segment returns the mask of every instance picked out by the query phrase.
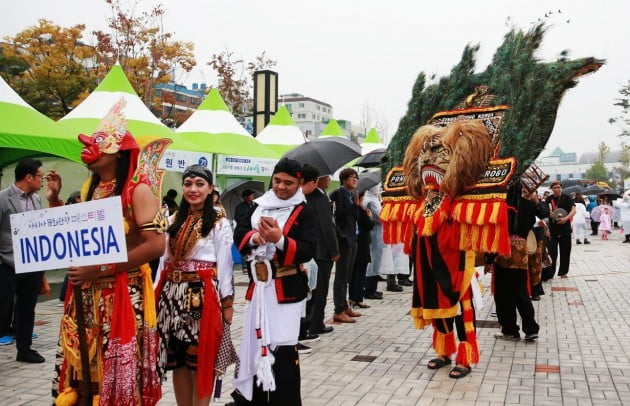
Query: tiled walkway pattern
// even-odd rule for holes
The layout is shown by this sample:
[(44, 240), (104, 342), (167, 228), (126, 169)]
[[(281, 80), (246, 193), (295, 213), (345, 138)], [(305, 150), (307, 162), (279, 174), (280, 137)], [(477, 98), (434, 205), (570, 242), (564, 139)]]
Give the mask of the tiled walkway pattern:
[[(574, 245), (569, 278), (553, 280), (543, 285), (547, 294), (534, 304), (541, 331), (537, 343), (495, 341), (496, 318), (492, 317), (493, 300), (487, 291), (484, 308), (477, 311), (479, 341), (481, 360), (468, 377), (457, 381), (447, 377), (448, 368), (436, 371), (428, 370), (425, 363), (435, 355), (430, 347), (432, 330), (414, 331), (408, 312), (410, 305), (410, 287), (402, 293), (386, 293), (383, 301), (369, 301), (373, 308), (362, 310), (363, 315), (356, 324), (336, 325), (333, 333), (322, 336), (320, 341), (311, 344), (313, 353), (301, 357), (303, 405), (504, 405), (630, 405), (630, 244), (622, 244), (618, 229), (607, 242), (594, 237), (590, 246)], [(32, 365), (15, 362), (14, 346), (0, 347), (0, 405), (50, 405), (51, 378), (61, 308), (53, 300), (38, 305), (36, 330), (40, 335), (33, 346), (47, 358), (46, 364)], [(233, 338), (238, 346), (245, 307), (243, 283), (238, 283)], [(164, 384), (164, 396), (159, 405), (176, 405), (170, 381)], [(217, 405), (229, 401), (232, 369), (230, 369)], [(236, 270), (236, 282), (245, 282), (246, 277)]]

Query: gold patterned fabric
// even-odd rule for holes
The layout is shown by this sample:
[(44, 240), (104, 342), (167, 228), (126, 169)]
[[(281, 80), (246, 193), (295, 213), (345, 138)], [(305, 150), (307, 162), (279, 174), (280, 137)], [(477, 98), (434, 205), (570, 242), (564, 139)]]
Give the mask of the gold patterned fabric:
[(198, 211), (189, 214), (186, 220), (178, 232), (175, 238), (169, 238), (169, 249), (171, 257), (174, 261), (178, 261), (187, 257), (189, 253), (201, 237), (202, 217), (203, 211)]
[(511, 255), (507, 256), (500, 256), (496, 258), (495, 262), (504, 269), (528, 269), (528, 261), (527, 240), (521, 237), (513, 235), (514, 236), (510, 236), (511, 251)]

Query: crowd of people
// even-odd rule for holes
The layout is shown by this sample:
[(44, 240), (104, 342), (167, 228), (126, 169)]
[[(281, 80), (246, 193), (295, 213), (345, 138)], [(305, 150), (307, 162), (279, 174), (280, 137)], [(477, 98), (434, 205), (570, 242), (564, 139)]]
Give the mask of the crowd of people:
[[(416, 326), (433, 325), (436, 357), (426, 365), (433, 370), (452, 364), (452, 355), (457, 352), (449, 377), (456, 379), (469, 375), (478, 358), (474, 321), (475, 296), (479, 296), (476, 278), (470, 273), (469, 256), (437, 245), (441, 234), (417, 232), (410, 253), (400, 244), (384, 244), (379, 184), (366, 190), (358, 190), (359, 172), (349, 167), (339, 172), (340, 187), (329, 193), (330, 176), (313, 167), (283, 157), (274, 167), (269, 190), (257, 199), (253, 190), (245, 190), (234, 214), (225, 212), (210, 169), (196, 164), (183, 171), (181, 190), (170, 189), (160, 204), (139, 164), (141, 149), (129, 132), (112, 128), (108, 139), (98, 132), (91, 137), (79, 136), (84, 146), (82, 158), (92, 173), (81, 192), (74, 192), (65, 204), (121, 196), (126, 229), (128, 262), (69, 268), (53, 383), (53, 396), (75, 402), (88, 396), (100, 399), (100, 404), (156, 404), (169, 369), (178, 405), (209, 405), (214, 383), (236, 362), (232, 405), (301, 405), (299, 356), (312, 351), (305, 343), (335, 331), (326, 321), (328, 311), (335, 323), (356, 323), (364, 312), (384, 298), (377, 282), (386, 282), (386, 291), (401, 292), (404, 286), (413, 286), (413, 315)], [(537, 340), (539, 331), (532, 303), (544, 294), (542, 282), (554, 277), (567, 278), (572, 244), (589, 244), (588, 225), (605, 240), (613, 225), (614, 208), (619, 209), (626, 234), (624, 243), (630, 242), (630, 195), (609, 204), (563, 193), (561, 182), (551, 182), (551, 195), (542, 197), (514, 181), (506, 196), (511, 254), (486, 254), (483, 260), (492, 274), (497, 318), (502, 328), (495, 338), (520, 341), (522, 328), (526, 340)], [(43, 208), (38, 193), (46, 179), (45, 195), (50, 207), (60, 206), (61, 178), (54, 170), (44, 175), (41, 161), (27, 158), (16, 164), (14, 183), (0, 192), (0, 345), (17, 344), (17, 361), (37, 364), (46, 361), (32, 346), (35, 307), (44, 272), (15, 274), (9, 215)], [(234, 316), (234, 294), (234, 246), (240, 252), (249, 281), (241, 340), (238, 352), (232, 343), (230, 329)], [(460, 125), (454, 130), (427, 126), (420, 131), (424, 160), (439, 168), (433, 159), (448, 149), (435, 139), (449, 139), (449, 130), (475, 136), (486, 131), (471, 125)], [(432, 186), (425, 176), (417, 197), (433, 202), (431, 216), (449, 203), (438, 177)], [(334, 309), (326, 309), (333, 268), (332, 292)], [(461, 276), (443, 285), (453, 270)], [(417, 171), (417, 156), (410, 159), (412, 171)], [(154, 278), (147, 264), (155, 260)], [(517, 311), (523, 324), (517, 325)]]

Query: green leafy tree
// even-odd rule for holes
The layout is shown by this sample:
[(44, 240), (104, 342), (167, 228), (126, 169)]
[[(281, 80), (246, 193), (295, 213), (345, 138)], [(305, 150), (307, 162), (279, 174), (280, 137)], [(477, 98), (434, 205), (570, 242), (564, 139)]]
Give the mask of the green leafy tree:
[(28, 28), (12, 37), (5, 38), (5, 42), (1, 44), (3, 55), (1, 72), (4, 79), (30, 104), (43, 113), (53, 118), (58, 118), (68, 113), (84, 93), (96, 84), (96, 78), (90, 69), (96, 52), (94, 48), (84, 44), (83, 37), (85, 26), (80, 24), (67, 28), (56, 25), (46, 19), (39, 19), (37, 25)]
[[(80, 24), (67, 28), (56, 25), (50, 21), (42, 19), (34, 26), (28, 28), (12, 37), (7, 37), (0, 47), (2, 54), (0, 58), (0, 75), (30, 104), (43, 113), (53, 118), (60, 118), (81, 102), (96, 86), (118, 60), (136, 91), (148, 106), (162, 106), (162, 100), (154, 94), (154, 85), (175, 80), (175, 72), (189, 72), (196, 64), (193, 54), (194, 47), (191, 42), (174, 41), (172, 33), (166, 31), (162, 24), (163, 8), (160, 3), (148, 11), (139, 11), (139, 1), (105, 0), (111, 7), (112, 15), (107, 21), (111, 32), (95, 31), (86, 39), (85, 26)], [(157, 116), (163, 112), (159, 108)]]
[(610, 118), (609, 121), (610, 124), (618, 124), (620, 128), (620, 136), (630, 136), (630, 79), (626, 84), (622, 86), (618, 93), (622, 96), (615, 100), (614, 105), (619, 107), (621, 109), (621, 113), (617, 116)]
[(175, 72), (190, 72), (196, 64), (193, 43), (174, 40), (174, 34), (165, 30), (162, 21), (165, 10), (162, 4), (158, 4), (146, 12), (139, 9), (140, 0), (104, 0), (110, 5), (112, 14), (108, 21), (110, 32), (97, 31), (93, 32), (97, 40), (96, 50), (107, 59), (107, 71), (116, 60), (121, 64), (129, 80), (146, 105), (161, 105), (162, 99), (156, 96), (154, 90), (155, 85), (177, 80)]
[(585, 178), (590, 180), (599, 181), (608, 181), (608, 172), (604, 165), (601, 161), (596, 161), (585, 173)]

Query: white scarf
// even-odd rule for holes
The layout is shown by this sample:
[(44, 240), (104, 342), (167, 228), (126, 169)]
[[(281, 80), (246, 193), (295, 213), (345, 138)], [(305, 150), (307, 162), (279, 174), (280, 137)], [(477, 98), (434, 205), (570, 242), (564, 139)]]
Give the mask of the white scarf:
[[(263, 195), (253, 201), (258, 205), (251, 217), (251, 228), (256, 231), (261, 217), (265, 216), (274, 218), (277, 222), (280, 228), (283, 229), (294, 207), (305, 201), (305, 197), (300, 188), (291, 198), (285, 200), (279, 199), (271, 189)], [(248, 256), (247, 260), (253, 260), (258, 256), (268, 260), (272, 259), (276, 249), (275, 244), (270, 242), (253, 249)]]

